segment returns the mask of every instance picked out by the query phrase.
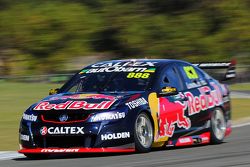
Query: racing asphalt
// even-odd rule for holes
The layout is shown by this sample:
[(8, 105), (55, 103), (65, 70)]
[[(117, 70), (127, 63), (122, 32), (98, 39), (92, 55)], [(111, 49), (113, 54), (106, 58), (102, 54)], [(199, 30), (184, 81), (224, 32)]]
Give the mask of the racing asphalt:
[(72, 167), (76, 166), (85, 167), (98, 167), (96, 166), (105, 167), (153, 167), (151, 166), (160, 167), (166, 166), (169, 167), (212, 167), (250, 167), (250, 125), (248, 125), (240, 127), (234, 127), (231, 135), (227, 138), (226, 138), (225, 142), (219, 145), (210, 145), (198, 146), (182, 148), (174, 148), (162, 150), (155, 150), (149, 153), (139, 154), (132, 153), (130, 154), (90, 154), (92, 155), (86, 154), (82, 155), (60, 156), (53, 157), (49, 159), (43, 160), (32, 160), (21, 157), (22, 158), (18, 158), (6, 160), (0, 160), (0, 167), (51, 167), (49, 166), (58, 167)]

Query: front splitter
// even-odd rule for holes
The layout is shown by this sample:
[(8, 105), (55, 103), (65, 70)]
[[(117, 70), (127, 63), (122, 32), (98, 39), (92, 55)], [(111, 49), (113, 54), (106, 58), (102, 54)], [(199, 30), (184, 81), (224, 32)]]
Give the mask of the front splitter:
[(41, 153), (44, 154), (48, 154), (69, 153), (122, 153), (131, 152), (135, 152), (135, 149), (133, 148), (36, 148), (34, 149), (22, 149), (18, 151), (19, 153), (26, 154), (37, 154)]

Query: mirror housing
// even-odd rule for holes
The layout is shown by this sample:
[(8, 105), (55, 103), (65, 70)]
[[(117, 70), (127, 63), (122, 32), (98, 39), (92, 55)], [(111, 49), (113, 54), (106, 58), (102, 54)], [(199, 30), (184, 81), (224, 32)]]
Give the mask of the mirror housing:
[(49, 94), (49, 95), (53, 95), (58, 93), (59, 89), (60, 88), (55, 88), (57, 89), (50, 89)]
[(158, 93), (158, 96), (164, 96), (177, 95), (178, 93), (177, 88), (173, 87), (165, 86), (167, 87), (164, 87), (160, 90), (162, 91)]

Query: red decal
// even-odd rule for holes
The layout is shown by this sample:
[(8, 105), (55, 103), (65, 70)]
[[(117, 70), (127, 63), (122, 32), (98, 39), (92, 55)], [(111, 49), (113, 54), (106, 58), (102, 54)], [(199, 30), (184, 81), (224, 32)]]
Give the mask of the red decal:
[(193, 140), (192, 137), (181, 137), (183, 138), (179, 138), (177, 141), (176, 146), (185, 146), (192, 145), (193, 144)]
[(223, 100), (222, 99), (222, 94), (220, 88), (213, 82), (209, 83), (216, 89), (212, 91), (214, 92), (210, 93), (213, 94), (214, 99), (215, 103), (216, 106), (217, 104), (217, 106), (221, 104)]
[(201, 142), (202, 144), (206, 144), (210, 142), (210, 132), (206, 132), (198, 136), (201, 138)]
[(49, 105), (49, 102), (41, 102), (33, 109), (36, 110), (46, 110), (45, 107), (45, 106)]
[(222, 103), (222, 96), (221, 92), (219, 88), (214, 82), (210, 83), (214, 89), (212, 91), (210, 87), (206, 86), (199, 88), (200, 94), (199, 96), (195, 96), (190, 92), (185, 92), (184, 95), (181, 93), (179, 94), (181, 98), (186, 97), (188, 98), (188, 101), (187, 101), (182, 104), (182, 103), (178, 101), (174, 103), (175, 102), (169, 102), (167, 98), (162, 98), (164, 97), (159, 98), (160, 105), (159, 114), (159, 136), (165, 136), (172, 137), (174, 133), (176, 124), (179, 128), (183, 128), (188, 129), (191, 127), (191, 123), (189, 118), (185, 115), (185, 110), (188, 109), (188, 116), (194, 115), (213, 107)]
[(160, 121), (160, 136), (167, 136), (172, 137), (175, 129), (175, 123), (178, 127), (182, 128), (181, 127), (186, 129), (190, 128), (191, 125), (190, 120), (189, 118), (185, 116), (184, 111), (185, 113), (185, 106), (179, 102), (176, 103), (170, 102), (165, 98), (160, 98), (160, 111), (159, 115)]
[(87, 103), (84, 107), (84, 109), (88, 110), (97, 108), (98, 104), (99, 103)]
[(107, 101), (106, 104), (101, 108), (106, 109), (111, 107), (111, 105), (115, 102), (113, 101)]
[(82, 109), (86, 103), (85, 101), (75, 101), (67, 108), (69, 109), (73, 109), (71, 110), (78, 109)]
[(58, 104), (53, 108), (56, 110), (63, 110), (67, 108), (67, 106), (72, 102), (70, 101), (66, 101), (68, 102)]
[(225, 136), (228, 136), (230, 133), (231, 135), (232, 129), (231, 127), (227, 127), (226, 129)]
[(222, 97), (221, 92), (218, 86), (213, 83), (210, 84), (214, 87), (214, 90), (212, 90), (207, 86), (206, 86), (199, 88), (200, 94), (199, 96), (195, 96), (190, 92), (186, 92), (184, 93), (185, 95), (188, 99), (187, 104), (186, 104), (188, 108), (188, 114), (189, 116), (200, 113), (202, 111), (204, 111), (215, 106), (217, 106), (221, 104), (222, 102)]
[(55, 104), (51, 104), (48, 102), (42, 102), (37, 105), (34, 109), (35, 110), (53, 110), (51, 109), (60, 110), (69, 109), (74, 110), (83, 109), (87, 110), (100, 109), (106, 109), (110, 108), (115, 101), (115, 100), (111, 101), (103, 101), (100, 103), (89, 103), (85, 101), (73, 101), (75, 102), (69, 101), (64, 102), (66, 103)]
[(189, 111), (188, 109), (189, 112), (189, 115), (192, 115), (197, 113), (195, 106), (195, 100), (193, 94), (190, 92), (185, 92), (185, 95), (188, 99), (187, 103)]

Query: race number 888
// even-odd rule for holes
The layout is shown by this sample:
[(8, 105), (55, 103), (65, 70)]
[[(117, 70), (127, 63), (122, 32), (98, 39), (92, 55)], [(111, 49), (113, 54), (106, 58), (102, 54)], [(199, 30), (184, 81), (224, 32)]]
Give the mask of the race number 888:
[(149, 78), (150, 74), (151, 73), (134, 73), (132, 72), (128, 74), (127, 77), (128, 78), (140, 78), (145, 79)]

